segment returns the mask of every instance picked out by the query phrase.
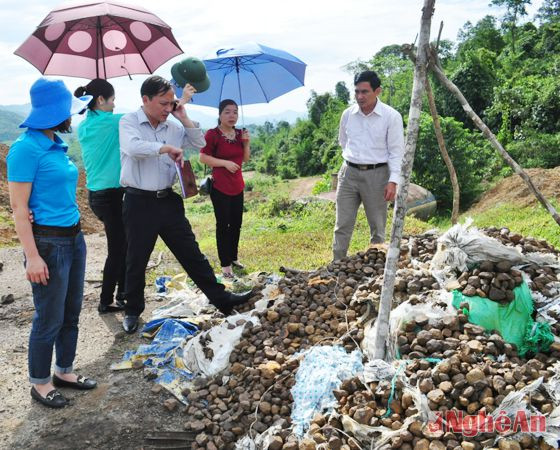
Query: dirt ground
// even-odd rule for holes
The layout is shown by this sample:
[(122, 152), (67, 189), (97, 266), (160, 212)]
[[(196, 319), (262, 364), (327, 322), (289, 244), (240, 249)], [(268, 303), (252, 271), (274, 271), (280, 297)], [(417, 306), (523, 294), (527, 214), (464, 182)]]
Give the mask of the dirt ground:
[[(73, 401), (71, 406), (60, 410), (49, 410), (31, 399), (27, 371), (27, 344), (33, 310), (30, 286), (24, 277), (21, 248), (17, 247), (0, 249), (0, 261), (4, 263), (0, 275), (0, 291), (2, 295), (13, 294), (16, 301), (7, 305), (0, 305), (0, 364), (3, 368), (0, 375), (0, 449), (143, 449), (145, 436), (153, 430), (181, 431), (188, 416), (168, 411), (163, 405), (163, 401), (172, 396), (164, 391), (158, 394), (150, 392), (153, 384), (143, 378), (142, 371), (112, 372), (109, 365), (122, 359), (124, 351), (136, 348), (144, 339), (138, 334), (126, 336), (121, 327), (122, 313), (99, 316), (96, 309), (100, 292), (99, 283), (105, 253), (105, 236), (96, 233), (87, 235), (88, 257), (86, 276), (86, 293), (80, 320), (80, 332), (75, 367), (77, 372), (95, 378), (100, 385), (97, 389), (85, 393), (64, 389), (64, 394)], [(151, 311), (160, 304), (153, 293), (148, 299), (143, 318), (148, 319)], [(175, 260), (164, 257), (164, 262), (155, 270), (164, 272)], [(149, 285), (145, 292), (155, 292)]]
[[(473, 212), (480, 212), (498, 205), (501, 203), (509, 203), (517, 205), (521, 207), (537, 204), (538, 201), (526, 184), (518, 175), (515, 174), (500, 181), (491, 189), (484, 193), (479, 202), (472, 207)], [(552, 199), (560, 200), (560, 166), (552, 169), (525, 169), (535, 185), (549, 201)]]

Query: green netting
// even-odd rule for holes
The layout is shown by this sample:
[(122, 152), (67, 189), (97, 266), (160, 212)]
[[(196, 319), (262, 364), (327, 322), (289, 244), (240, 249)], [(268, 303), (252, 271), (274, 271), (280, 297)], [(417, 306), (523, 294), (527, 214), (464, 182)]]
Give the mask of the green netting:
[(476, 296), (465, 296), (459, 291), (453, 291), (453, 306), (458, 310), (461, 303), (465, 302), (469, 304), (468, 316), (471, 323), (478, 325), (489, 331), (494, 330), (499, 331), (504, 340), (517, 346), (519, 355), (523, 356), (528, 352), (546, 351), (555, 340), (548, 323), (536, 322), (532, 320), (533, 302), (528, 285), (523, 281), (521, 285), (514, 289), (515, 299), (505, 306), (488, 299)]

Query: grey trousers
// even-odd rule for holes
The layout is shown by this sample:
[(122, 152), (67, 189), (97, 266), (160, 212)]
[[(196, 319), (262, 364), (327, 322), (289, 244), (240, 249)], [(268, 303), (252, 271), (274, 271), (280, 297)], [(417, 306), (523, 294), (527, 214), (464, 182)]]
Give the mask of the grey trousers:
[(338, 175), (338, 182), (336, 196), (336, 219), (333, 243), (333, 259), (337, 260), (346, 256), (355, 224), (359, 205), (363, 203), (370, 230), (370, 243), (376, 243), (385, 242), (385, 232), (387, 216), (387, 203), (384, 199), (384, 190), (389, 178), (389, 172), (388, 165), (369, 170), (360, 170), (343, 163)]

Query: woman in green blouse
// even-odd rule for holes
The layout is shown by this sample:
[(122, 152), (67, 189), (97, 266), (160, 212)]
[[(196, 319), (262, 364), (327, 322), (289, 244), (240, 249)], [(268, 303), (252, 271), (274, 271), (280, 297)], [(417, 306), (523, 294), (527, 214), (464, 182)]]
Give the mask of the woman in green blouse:
[[(73, 95), (77, 97), (90, 94), (93, 98), (88, 106), (87, 115), (78, 128), (78, 137), (81, 147), (86, 176), (86, 185), (89, 191), (89, 204), (92, 210), (104, 225), (107, 241), (108, 252), (104, 267), (102, 289), (98, 309), (100, 313), (114, 312), (124, 309), (124, 302), (126, 243), (125, 233), (122, 218), (122, 203), (124, 191), (120, 185), (120, 168), (119, 121), (123, 114), (113, 114), (115, 95), (114, 87), (104, 79), (94, 79), (84, 87), (78, 88)], [(117, 287), (115, 301), (113, 296)]]

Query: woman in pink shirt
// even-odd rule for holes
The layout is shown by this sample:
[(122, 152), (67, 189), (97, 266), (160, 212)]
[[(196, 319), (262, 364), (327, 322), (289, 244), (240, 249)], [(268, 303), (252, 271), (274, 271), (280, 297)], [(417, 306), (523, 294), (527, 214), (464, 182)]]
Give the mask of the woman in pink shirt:
[(250, 139), (248, 130), (235, 128), (238, 118), (238, 105), (233, 100), (228, 99), (220, 101), (219, 112), (218, 126), (207, 131), (205, 136), (206, 146), (201, 149), (200, 162), (212, 167), (213, 185), (211, 196), (216, 219), (216, 237), (219, 257), (224, 277), (234, 278), (232, 267), (244, 268), (238, 259), (238, 246), (242, 222), (244, 182), (241, 169), (243, 162), (247, 162), (250, 157)]

